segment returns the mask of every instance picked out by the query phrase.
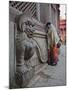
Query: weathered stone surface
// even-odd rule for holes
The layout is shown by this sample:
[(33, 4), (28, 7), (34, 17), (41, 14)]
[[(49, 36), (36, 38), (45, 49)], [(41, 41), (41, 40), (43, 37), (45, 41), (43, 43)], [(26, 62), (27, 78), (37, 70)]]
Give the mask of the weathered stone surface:
[(15, 74), (15, 78), (16, 84), (18, 88), (22, 87), (26, 87), (30, 80), (34, 74), (35, 70), (34, 72), (34, 68), (24, 65), (20, 66), (17, 66), (17, 70)]
[[(27, 85), (30, 80), (34, 75), (35, 71), (35, 66), (36, 66), (40, 64), (40, 62), (45, 63), (47, 60), (47, 51), (46, 40), (46, 36), (44, 28), (42, 24), (41, 24), (33, 18), (29, 16), (23, 15), (22, 14), (18, 16), (18, 21), (16, 17), (15, 32), (15, 40), (16, 56), (16, 64), (15, 79), (15, 80), (16, 85), (14, 86), (19, 88), (22, 87), (27, 87)], [(40, 31), (42, 28), (43, 32)]]
[(14, 48), (14, 29), (13, 31), (14, 27), (14, 24), (11, 20), (9, 23), (9, 50), (10, 48), (9, 53), (9, 83), (10, 87), (9, 85), (10, 88), (14, 87), (14, 83), (15, 83), (14, 79), (15, 69), (15, 56), (13, 55), (15, 55), (14, 51), (15, 53)]

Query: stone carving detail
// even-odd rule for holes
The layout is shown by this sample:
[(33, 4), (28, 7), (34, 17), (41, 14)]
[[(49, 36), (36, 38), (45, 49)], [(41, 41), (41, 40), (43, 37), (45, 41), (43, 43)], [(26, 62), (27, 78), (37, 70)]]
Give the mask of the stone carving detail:
[[(34, 25), (35, 27), (35, 24), (34, 19), (30, 16), (24, 15), (20, 15), (16, 18), (15, 33), (15, 40), (16, 54), (16, 68), (15, 79), (17, 87), (26, 87), (26, 85), (27, 85), (29, 81), (32, 77), (33, 76), (35, 71), (34, 72), (34, 67), (33, 67), (28, 63), (29, 59), (31, 59), (35, 52), (36, 52), (37, 55), (39, 60), (42, 62), (43, 62), (43, 60), (41, 56), (42, 56), (41, 53), (40, 46), (39, 45), (34, 38), (31, 38), (34, 36), (39, 37), (40, 35), (42, 36), (40, 37), (45, 38), (46, 35), (42, 35), (43, 34), (36, 33), (35, 32)], [(36, 34), (35, 36), (34, 33)]]
[[(30, 32), (34, 32), (30, 30), (29, 27), (33, 27), (33, 24), (29, 21), (31, 20), (27, 20), (29, 19), (25, 14), (25, 18), (22, 14), (22, 16), (20, 16), (17, 18), (15, 27), (16, 27), (15, 30), (15, 40), (16, 54), (16, 67), (15, 80), (17, 87), (25, 87), (28, 83), (30, 79), (31, 79), (34, 74), (35, 70), (34, 72), (34, 67), (32, 67), (28, 64), (28, 60), (32, 57), (35, 51), (35, 46), (33, 44), (32, 39), (31, 41), (29, 37), (28, 39), (29, 36), (25, 33)], [(28, 26), (28, 30), (27, 28)]]

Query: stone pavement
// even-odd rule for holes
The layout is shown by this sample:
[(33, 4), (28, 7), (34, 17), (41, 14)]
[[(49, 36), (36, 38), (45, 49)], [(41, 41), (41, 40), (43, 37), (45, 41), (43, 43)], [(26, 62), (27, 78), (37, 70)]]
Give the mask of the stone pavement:
[(62, 86), (66, 85), (66, 51), (65, 50), (66, 46), (64, 45), (62, 45), (60, 49), (59, 60), (57, 65), (56, 66), (52, 66), (45, 64), (42, 65), (37, 68), (36, 67), (36, 72), (34, 76), (29, 83), (27, 87), (43, 87), (56, 86)]

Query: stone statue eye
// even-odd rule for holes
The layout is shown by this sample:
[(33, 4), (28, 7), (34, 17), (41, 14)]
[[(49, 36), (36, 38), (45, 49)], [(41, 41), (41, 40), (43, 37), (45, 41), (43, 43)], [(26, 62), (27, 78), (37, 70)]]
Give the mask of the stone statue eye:
[(25, 22), (26, 25), (28, 25), (28, 22)]

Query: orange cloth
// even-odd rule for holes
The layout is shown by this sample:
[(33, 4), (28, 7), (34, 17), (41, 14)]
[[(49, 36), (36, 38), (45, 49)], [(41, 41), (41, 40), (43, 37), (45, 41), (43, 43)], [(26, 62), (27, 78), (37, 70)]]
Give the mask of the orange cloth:
[(56, 45), (54, 48), (53, 46), (53, 54), (54, 62), (56, 62), (57, 63), (58, 58), (59, 50)]

